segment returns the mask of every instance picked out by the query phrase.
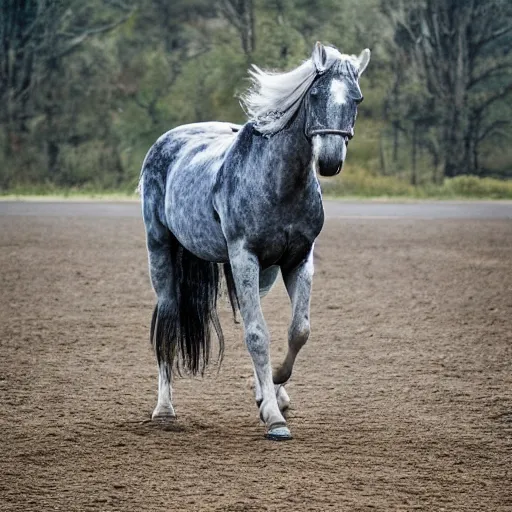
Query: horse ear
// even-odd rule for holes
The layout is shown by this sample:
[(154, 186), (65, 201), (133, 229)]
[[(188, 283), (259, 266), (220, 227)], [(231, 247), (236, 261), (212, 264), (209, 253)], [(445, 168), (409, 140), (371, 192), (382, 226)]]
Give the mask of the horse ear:
[(317, 41), (314, 47), (312, 54), (312, 59), (315, 66), (318, 72), (324, 72), (326, 67), (327, 56), (325, 48), (321, 43)]
[(364, 49), (361, 53), (357, 59), (358, 61), (358, 70), (360, 76), (365, 70), (370, 60), (370, 57), (371, 53), (369, 49)]

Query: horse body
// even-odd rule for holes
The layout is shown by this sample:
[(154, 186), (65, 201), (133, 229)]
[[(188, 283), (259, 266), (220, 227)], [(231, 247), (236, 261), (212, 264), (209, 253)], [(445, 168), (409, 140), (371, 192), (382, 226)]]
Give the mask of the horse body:
[[(229, 262), (228, 243), (243, 235), (247, 243), (258, 256), (263, 269), (273, 265), (293, 266), (306, 257), (323, 224), (323, 210), (319, 184), (311, 164), (312, 152), (309, 145), (299, 144), (300, 128), (269, 139), (258, 134), (250, 123), (241, 129), (229, 123), (197, 123), (179, 127), (168, 132), (159, 139), (149, 153), (145, 163), (141, 184), (143, 201), (149, 205), (144, 210), (148, 218), (155, 214), (148, 209), (165, 207), (162, 222), (188, 251), (205, 260), (220, 263)], [(299, 127), (304, 116), (299, 115), (295, 123)], [(153, 181), (158, 181), (158, 188), (150, 186)], [(258, 195), (258, 201), (254, 201), (254, 194)], [(154, 195), (148, 200), (149, 193)]]
[[(216, 311), (219, 276), (218, 263), (223, 263), (233, 306), (238, 305), (244, 323), (246, 343), (254, 363), (256, 400), (269, 437), (273, 439), (291, 439), (282, 411), (290, 401), (282, 385), (290, 378), (296, 356), (309, 337), (309, 312), (313, 265), (313, 243), (323, 227), (324, 217), (321, 194), (316, 171), (330, 176), (340, 171), (353, 130), (357, 103), (362, 99), (357, 81), (369, 58), (369, 52), (358, 58), (345, 58), (336, 50), (316, 44), (311, 61), (289, 74), (286, 88), (274, 76), (258, 71), (263, 93), (248, 99), (246, 103), (256, 112), (261, 106), (267, 112), (263, 122), (260, 116), (242, 126), (216, 122), (185, 125), (164, 134), (150, 150), (143, 165), (140, 185), (152, 284), (158, 299), (152, 321), (151, 334), (159, 367), (159, 395), (153, 419), (175, 418), (171, 397), (172, 366), (178, 360), (192, 373), (202, 371), (208, 362), (210, 343), (210, 324), (217, 330), (222, 350), (223, 339)], [(259, 299), (270, 289), (280, 270), (292, 304), (292, 320), (288, 335), (288, 351), (283, 364), (271, 375), (269, 337)], [(277, 114), (270, 108), (275, 91), (281, 93), (286, 111)], [(343, 115), (331, 111), (342, 106)]]

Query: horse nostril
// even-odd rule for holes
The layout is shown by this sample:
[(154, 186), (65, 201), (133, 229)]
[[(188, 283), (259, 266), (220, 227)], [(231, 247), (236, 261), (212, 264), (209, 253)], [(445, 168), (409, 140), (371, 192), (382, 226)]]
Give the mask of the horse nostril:
[(357, 105), (358, 105), (363, 102), (364, 98), (364, 96), (361, 96), (361, 97), (355, 100)]

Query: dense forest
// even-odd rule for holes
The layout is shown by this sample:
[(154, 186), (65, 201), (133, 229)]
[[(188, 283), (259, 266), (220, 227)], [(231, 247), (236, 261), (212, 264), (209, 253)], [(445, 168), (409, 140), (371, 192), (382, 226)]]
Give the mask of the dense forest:
[(373, 57), (361, 84), (365, 98), (359, 112), (356, 135), (349, 149), (348, 166), (373, 176), (396, 176), (411, 185), (435, 183), (460, 175), (512, 177), (512, 2), (508, 0), (87, 0), (0, 0), (0, 192), (24, 185), (47, 184), (58, 187), (94, 187), (104, 189), (134, 189), (145, 152), (159, 135), (178, 124), (208, 120), (245, 121), (237, 96), (248, 86), (247, 71), (251, 63), (275, 70), (291, 69), (309, 56), (316, 40), (334, 45), (346, 53), (357, 53), (368, 46)]

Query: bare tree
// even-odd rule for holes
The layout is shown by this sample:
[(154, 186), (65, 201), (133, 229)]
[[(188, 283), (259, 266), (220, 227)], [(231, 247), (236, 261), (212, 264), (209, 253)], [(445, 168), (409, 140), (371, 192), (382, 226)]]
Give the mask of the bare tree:
[(239, 35), (242, 48), (245, 55), (249, 61), (256, 46), (255, 21), (253, 0), (218, 0), (217, 4), (220, 13), (237, 31)]
[[(0, 21), (0, 100), (5, 107), (0, 115), (0, 121), (4, 126), (7, 134), (5, 152), (9, 154), (20, 150), (29, 120), (37, 115), (45, 115), (48, 127), (47, 134), (54, 133), (54, 116), (56, 105), (59, 101), (57, 89), (61, 70), (64, 60), (77, 50), (90, 38), (112, 30), (128, 19), (134, 9), (120, 0), (111, 0), (104, 3), (111, 8), (111, 19), (107, 21), (95, 21), (88, 9), (80, 2), (73, 0), (4, 0), (2, 3)], [(51, 170), (55, 168), (58, 155), (58, 145), (53, 138), (49, 137), (47, 144), (48, 165)]]
[(382, 2), (382, 9), (394, 28), (394, 43), (397, 50), (408, 57), (409, 65), (407, 71), (424, 85), (425, 111), (436, 112), (437, 143), (429, 147), (439, 149), (445, 176), (479, 172), (479, 162), (478, 157), (480, 145), (500, 128), (509, 123), (508, 119), (497, 117), (492, 107), (512, 91), (512, 4), (503, 0), (417, 0), (413, 2), (402, 0)]

